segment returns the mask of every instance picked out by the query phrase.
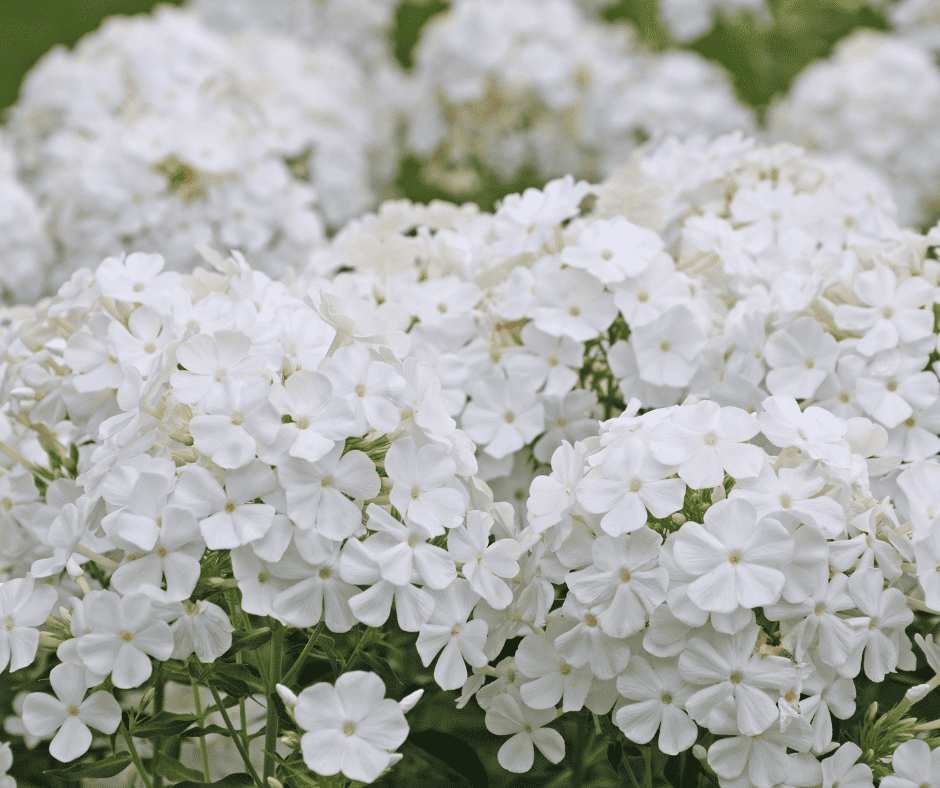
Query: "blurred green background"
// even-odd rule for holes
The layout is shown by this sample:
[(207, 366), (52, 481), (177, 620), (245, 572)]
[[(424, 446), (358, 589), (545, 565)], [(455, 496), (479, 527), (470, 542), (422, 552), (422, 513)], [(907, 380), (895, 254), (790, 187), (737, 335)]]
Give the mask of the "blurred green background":
[[(687, 47), (722, 63), (731, 71), (740, 99), (761, 111), (775, 94), (786, 90), (793, 78), (808, 62), (829, 55), (835, 42), (857, 27), (887, 28), (883, 14), (863, 0), (770, 0), (771, 20), (769, 24), (744, 15), (734, 20), (720, 20), (711, 33)], [(0, 109), (14, 103), (22, 77), (41, 55), (57, 44), (73, 45), (81, 36), (97, 28), (103, 18), (111, 15), (149, 12), (157, 3), (152, 0), (0, 0)], [(627, 20), (636, 26), (642, 38), (656, 50), (675, 46), (657, 16), (655, 0), (614, 0), (601, 14), (606, 21)], [(444, 0), (404, 0), (396, 17), (395, 54), (404, 65), (410, 65), (411, 50), (427, 17), (446, 8)], [(183, 0), (169, 0), (173, 4), (181, 4)]]

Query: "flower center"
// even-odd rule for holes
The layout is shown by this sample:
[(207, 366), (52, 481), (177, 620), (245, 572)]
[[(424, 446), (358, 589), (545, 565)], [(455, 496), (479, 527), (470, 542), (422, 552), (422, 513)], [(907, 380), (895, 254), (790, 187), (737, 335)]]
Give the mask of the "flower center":
[(601, 258), (606, 261), (608, 261), (612, 259), (614, 255), (613, 251), (609, 249), (603, 249), (600, 254)]
[(145, 353), (150, 354), (154, 354), (157, 350), (155, 343), (152, 342), (145, 345), (144, 348)]
[(365, 385), (360, 383), (355, 386), (355, 392), (358, 397), (363, 398), (367, 393)]
[(220, 382), (226, 375), (228, 371), (224, 368), (221, 367), (216, 370), (214, 374), (214, 378), (215, 382)]
[(814, 368), (815, 364), (814, 359), (807, 357), (804, 361), (804, 365), (806, 369), (811, 370)]
[(792, 499), (790, 494), (785, 492), (780, 497), (780, 504), (783, 509), (790, 509), (792, 506)]
[(232, 426), (239, 426), (244, 423), (245, 417), (240, 411), (236, 411), (232, 414), (231, 421)]
[(7, 631), (11, 631), (14, 627), (14, 623), (13, 619), (8, 617), (4, 620), (4, 625)]
[(507, 411), (504, 417), (504, 421), (508, 424), (512, 424), (515, 419), (515, 414), (511, 411)]
[(892, 308), (890, 306), (886, 306), (882, 308), (881, 313), (882, 318), (889, 320), (892, 318), (894, 313)]
[(257, 579), (259, 584), (263, 584), (268, 581), (269, 576), (268, 572), (263, 570), (258, 574)]
[(457, 636), (461, 633), (461, 628), (459, 624), (455, 624), (452, 629), (450, 634), (453, 636)]
[(716, 445), (718, 441), (718, 437), (714, 431), (708, 431), (703, 437), (703, 443), (707, 446), (712, 446)]
[(559, 668), (559, 672), (563, 675), (569, 675), (572, 671), (571, 666), (563, 662)]
[(890, 392), (895, 392), (898, 386), (897, 382), (893, 380), (889, 380), (886, 384), (886, 390)]
[(342, 730), (345, 736), (349, 737), (355, 734), (356, 728), (355, 724), (348, 721), (343, 724)]
[(412, 488), (410, 493), (412, 500), (417, 500), (420, 498), (421, 492), (419, 485), (414, 485)]
[(842, 404), (846, 404), (850, 402), (851, 398), (849, 392), (843, 390), (838, 394), (838, 399)]
[(626, 569), (622, 569), (620, 572), (620, 583), (626, 583), (630, 582), (631, 578), (630, 572)]
[(303, 430), (307, 429), (310, 425), (310, 416), (300, 416), (295, 422), (298, 429)]
[(649, 295), (647, 291), (642, 290), (637, 293), (637, 301), (641, 303), (646, 303), (649, 299)]
[(133, 292), (138, 293), (145, 291), (145, 283), (137, 281), (133, 284), (132, 288)]
[(546, 361), (549, 366), (554, 368), (558, 366), (560, 362), (558, 358), (555, 354), (552, 354), (547, 357)]
[(10, 511), (13, 506), (12, 500), (8, 498), (4, 498), (0, 503), (5, 511)]
[(738, 672), (733, 672), (729, 677), (730, 682), (735, 685), (740, 684), (744, 677)]
[(225, 503), (224, 508), (225, 513), (232, 514), (236, 510), (237, 506), (235, 502), (231, 500), (227, 500)]
[(913, 428), (916, 424), (916, 420), (912, 417), (909, 417), (903, 422), (905, 426), (909, 428)]
[(133, 636), (129, 631), (123, 631), (120, 635), (121, 640), (125, 642), (132, 642)]
[(568, 425), (568, 420), (563, 418), (557, 418), (554, 423), (555, 427), (562, 429), (566, 428)]
[(78, 707), (74, 705), (70, 705), (67, 710), (69, 715), (75, 717), (79, 716), (80, 711)]
[(588, 627), (592, 627), (592, 628), (597, 626), (597, 619), (593, 614), (589, 614), (585, 619), (585, 623)]
[(637, 493), (642, 487), (643, 481), (637, 477), (634, 477), (629, 484), (629, 491), (632, 493)]
[(672, 348), (672, 344), (669, 340), (665, 340), (660, 343), (659, 349), (660, 347), (661, 352), (666, 353), (670, 352)]
[(168, 551), (163, 547), (162, 546), (158, 549), (157, 553), (160, 558), (164, 558), (168, 555)]
[(321, 488), (325, 489), (331, 487), (333, 481), (331, 476), (325, 476), (321, 481)]
[(665, 704), (668, 704), (672, 703), (673, 699), (672, 695), (668, 692), (664, 692), (661, 697), (661, 701)]
[(448, 310), (447, 304), (442, 302), (437, 305), (437, 309), (441, 314), (445, 314)]
[(728, 559), (729, 563), (733, 565), (737, 565), (741, 562), (742, 558), (738, 551), (733, 551), (729, 554)]
[(820, 603), (815, 606), (814, 610), (815, 616), (821, 616), (825, 611), (825, 603)]
[(331, 569), (328, 567), (321, 567), (318, 573), (319, 578), (324, 580), (328, 579), (331, 575)]
[(573, 317), (579, 317), (581, 313), (581, 308), (577, 305), (571, 305), (568, 310), (569, 315)]

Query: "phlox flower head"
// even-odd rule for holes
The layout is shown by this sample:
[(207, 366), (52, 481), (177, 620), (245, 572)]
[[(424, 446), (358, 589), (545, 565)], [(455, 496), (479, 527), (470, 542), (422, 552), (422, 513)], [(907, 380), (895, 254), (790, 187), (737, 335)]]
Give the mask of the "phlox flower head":
[(329, 776), (339, 773), (350, 779), (370, 783), (377, 779), (393, 761), (390, 752), (400, 746), (407, 738), (408, 726), (401, 706), (396, 701), (385, 698), (385, 685), (375, 673), (353, 670), (339, 677), (334, 685), (319, 683), (305, 689), (299, 694), (293, 711), (296, 722), (304, 732), (301, 738), (301, 749), (305, 764), (316, 773)]

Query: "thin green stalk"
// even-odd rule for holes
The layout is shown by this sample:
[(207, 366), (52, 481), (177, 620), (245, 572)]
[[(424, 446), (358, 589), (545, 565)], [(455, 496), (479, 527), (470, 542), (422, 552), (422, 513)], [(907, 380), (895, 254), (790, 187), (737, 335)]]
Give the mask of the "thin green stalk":
[(278, 717), (274, 707), (275, 686), (280, 682), (280, 674), (284, 634), (284, 628), (276, 623), (273, 637), (271, 641), (270, 677), (267, 683), (269, 695), (266, 724), (263, 776), (266, 783), (268, 778), (274, 776), (275, 763), (274, 758), (278, 728)]
[(265, 788), (266, 784), (262, 782), (250, 759), (245, 742), (243, 742), (241, 736), (233, 725), (217, 690), (211, 683), (207, 682), (207, 686), (212, 694), (218, 709), (233, 741), (241, 756), (247, 770), (258, 788)]
[[(154, 691), (154, 715), (158, 714), (164, 709), (165, 693), (165, 687), (162, 677), (161, 672), (162, 663), (158, 663), (155, 680)], [(153, 762), (157, 763), (159, 759), (159, 754), (163, 745), (163, 736), (158, 734), (153, 736)], [(155, 773), (153, 781), (153, 788), (163, 788), (163, 777), (159, 773)]]
[[(211, 782), (211, 777), (207, 746), (204, 736), (200, 736), (199, 739), (204, 778), (205, 782)], [(205, 722), (205, 717), (202, 706), (198, 685), (193, 677), (191, 677), (191, 685), (193, 690), (195, 710), (198, 717), (200, 726), (204, 726)]]
[(641, 787), (635, 775), (629, 762), (629, 759), (626, 753), (624, 751), (622, 758), (622, 762), (625, 766), (632, 783), (637, 788), (641, 788)]
[(652, 755), (649, 747), (644, 747), (643, 751), (644, 757), (646, 782), (647, 788), (652, 788), (653, 783), (652, 774), (652, 763), (651, 765)]
[(134, 764), (146, 788), (153, 788), (153, 786), (143, 764), (131, 737), (123, 721), (120, 723), (120, 731), (127, 745)]
[(287, 673), (282, 678), (280, 683), (289, 687), (292, 681), (296, 678), (317, 641), (324, 627), (324, 622), (321, 621), (315, 628), (303, 650)]

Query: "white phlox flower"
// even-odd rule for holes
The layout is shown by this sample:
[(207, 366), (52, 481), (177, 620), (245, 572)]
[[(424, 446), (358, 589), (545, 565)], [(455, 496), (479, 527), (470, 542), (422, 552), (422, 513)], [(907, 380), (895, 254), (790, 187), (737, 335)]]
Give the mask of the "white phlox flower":
[(518, 450), (544, 431), (544, 406), (537, 400), (534, 382), (531, 378), (510, 380), (502, 377), (490, 376), (476, 382), (471, 391), (471, 400), (465, 408), (461, 418), (462, 426), (469, 436), (491, 456), (498, 459)]
[(256, 460), (237, 469), (226, 471), (224, 487), (208, 470), (199, 466), (189, 466), (184, 470), (173, 494), (173, 502), (192, 513), (199, 522), (199, 528), (208, 549), (231, 549), (245, 544), (264, 535), (271, 526), (275, 515), (275, 509), (272, 505), (254, 503), (255, 499), (272, 491), (276, 483), (270, 467)]
[(559, 763), (564, 756), (564, 740), (560, 733), (545, 726), (557, 717), (555, 709), (538, 710), (529, 708), (510, 694), (501, 694), (493, 700), (486, 714), (485, 723), (488, 730), (498, 735), (511, 736), (500, 748), (497, 755), (500, 765), (508, 771), (521, 774), (530, 770), (534, 762), (535, 747), (552, 763)]
[(609, 450), (597, 470), (585, 477), (577, 487), (577, 500), (586, 511), (603, 515), (601, 526), (607, 534), (615, 537), (641, 529), (646, 523), (648, 510), (655, 517), (665, 517), (681, 509), (687, 484), (681, 479), (670, 478), (675, 472), (674, 465), (666, 465), (656, 460), (649, 449), (639, 439), (629, 438), (625, 443)]
[(630, 534), (615, 538), (604, 534), (594, 541), (591, 551), (593, 561), (590, 566), (568, 574), (564, 580), (577, 600), (584, 605), (590, 605), (598, 609), (597, 620), (603, 632), (613, 637), (623, 638), (639, 631), (644, 627), (652, 611), (667, 598), (668, 571), (658, 563), (662, 538), (645, 526)]
[(684, 571), (696, 576), (687, 591), (689, 598), (700, 608), (718, 613), (733, 613), (739, 606), (747, 608), (772, 604), (779, 599), (786, 578), (779, 567), (790, 560), (794, 551), (794, 540), (778, 521), (766, 517), (758, 520), (754, 508), (742, 499), (725, 499), (714, 504), (705, 512), (704, 523), (687, 522), (679, 529), (673, 552), (677, 564)]
[(24, 701), (23, 720), (29, 733), (36, 736), (47, 737), (55, 733), (48, 750), (58, 760), (64, 762), (72, 761), (85, 753), (91, 745), (93, 736), (89, 726), (107, 734), (115, 733), (121, 721), (121, 708), (113, 696), (104, 690), (100, 690), (85, 698), (87, 688), (85, 670), (82, 666), (72, 663), (66, 663), (55, 666), (50, 673), (50, 680), (56, 697), (42, 693), (30, 693)]
[(914, 739), (900, 744), (893, 752), (891, 762), (894, 773), (883, 778), (879, 784), (885, 788), (912, 788), (926, 785), (930, 788), (940, 785), (940, 749), (932, 749), (926, 742)]
[(458, 578), (446, 589), (434, 592), (435, 608), (429, 619), (422, 625), (418, 635), (417, 648), (423, 664), (427, 667), (440, 652), (434, 672), (434, 678), (442, 689), (456, 689), (462, 686), (467, 679), (466, 664), (480, 668), (489, 662), (482, 649), (486, 641), (488, 626), (484, 620), (478, 619), (469, 620), (471, 612), (479, 599), (467, 581)]
[(688, 749), (697, 740), (698, 728), (685, 712), (684, 704), (696, 689), (681, 677), (675, 661), (633, 655), (626, 668), (617, 678), (617, 689), (621, 696), (635, 702), (619, 707), (614, 716), (614, 721), (630, 740), (640, 744), (649, 742), (659, 729), (658, 748), (666, 754), (675, 755)]
[(300, 458), (288, 458), (278, 466), (278, 481), (286, 491), (287, 514), (302, 530), (314, 530), (322, 536), (337, 540), (345, 539), (360, 529), (362, 524), (361, 506), (349, 499), (367, 500), (376, 496), (380, 490), (381, 482), (374, 464), (365, 453), (355, 449), (343, 454), (343, 443), (338, 443), (315, 463)]
[(456, 471), (456, 464), (437, 446), (430, 443), (419, 448), (411, 437), (405, 437), (393, 444), (387, 452), (385, 462), (386, 472), (392, 483), (391, 502), (402, 514), (428, 530), (431, 535), (439, 535), (443, 529), (459, 525), (462, 521), (465, 508), (464, 498), (458, 490), (449, 484), (453, 479)]
[(0, 585), (0, 664), (0, 671), (9, 668), (11, 673), (33, 663), (39, 644), (39, 625), (44, 623), (58, 597), (54, 589), (44, 584), (37, 585), (32, 575), (28, 574), (24, 577), (12, 579)]
[(492, 516), (485, 512), (475, 510), (468, 513), (466, 525), (450, 529), (448, 536), (448, 551), (456, 563), (461, 564), (460, 572), (470, 583), (471, 588), (496, 610), (504, 609), (512, 602), (513, 592), (505, 580), (512, 580), (519, 572), (518, 560), (523, 548), (515, 539), (497, 539), (491, 545), (489, 538), (494, 522)]
[(393, 761), (390, 753), (405, 741), (409, 730), (402, 708), (397, 701), (385, 698), (385, 685), (375, 673), (362, 671), (354, 671), (341, 675), (332, 686), (326, 683), (318, 683), (303, 690), (298, 696), (293, 715), (302, 732), (301, 749), (305, 764), (316, 773), (329, 776), (339, 773), (350, 779), (370, 783), (377, 779)]
[(796, 668), (790, 660), (777, 656), (761, 656), (753, 652), (758, 633), (756, 625), (750, 625), (733, 635), (714, 634), (710, 636), (692, 638), (679, 658), (679, 672), (688, 683), (704, 687), (695, 691), (685, 702), (686, 710), (693, 719), (717, 733), (726, 717), (732, 721), (738, 731), (747, 736), (755, 736), (764, 732), (778, 719), (779, 713), (775, 702), (766, 690), (783, 690), (796, 682)]
[(704, 401), (688, 407), (684, 406), (672, 411), (668, 420), (661, 421), (652, 429), (649, 446), (653, 457), (660, 462), (672, 466), (678, 466), (678, 476), (693, 489), (709, 488), (723, 483), (725, 472), (737, 480), (756, 477), (764, 463), (764, 452), (758, 447), (745, 443), (759, 432), (759, 425), (754, 418), (739, 408), (729, 407), (720, 408), (715, 402)]
[(205, 600), (188, 601), (182, 602), (182, 614), (171, 625), (174, 643), (172, 658), (184, 660), (194, 653), (202, 663), (212, 663), (231, 647), (234, 628), (227, 614), (219, 606)]
[(91, 633), (81, 635), (77, 648), (79, 656), (89, 669), (99, 674), (110, 675), (115, 686), (124, 689), (140, 686), (152, 674), (152, 667), (149, 656), (165, 662), (170, 656), (174, 647), (172, 631), (165, 621), (153, 618), (150, 598), (139, 592), (122, 597), (113, 592), (104, 592), (93, 600), (87, 623)]
[(521, 698), (526, 705), (535, 709), (554, 708), (561, 700), (563, 711), (577, 711), (582, 708), (591, 689), (593, 678), (590, 668), (585, 665), (574, 667), (559, 654), (555, 645), (558, 636), (571, 629), (574, 623), (569, 620), (560, 619), (549, 622), (544, 635), (531, 633), (522, 639), (515, 654), (515, 663), (519, 672), (530, 680), (520, 685)]

